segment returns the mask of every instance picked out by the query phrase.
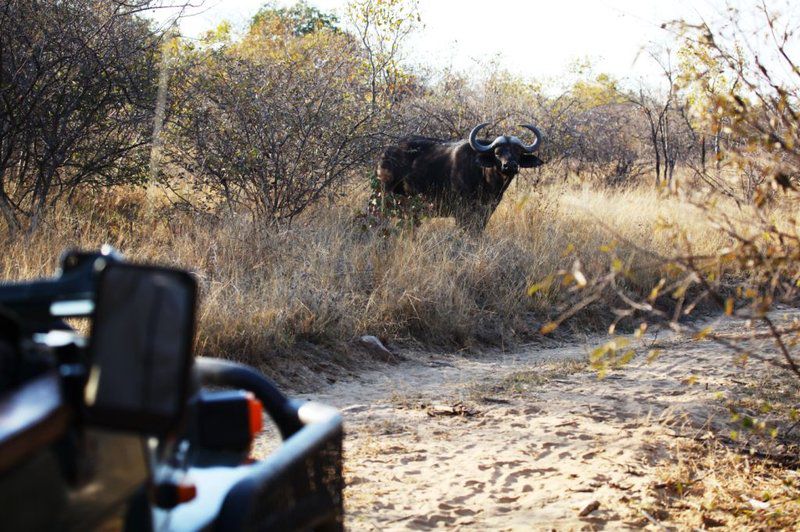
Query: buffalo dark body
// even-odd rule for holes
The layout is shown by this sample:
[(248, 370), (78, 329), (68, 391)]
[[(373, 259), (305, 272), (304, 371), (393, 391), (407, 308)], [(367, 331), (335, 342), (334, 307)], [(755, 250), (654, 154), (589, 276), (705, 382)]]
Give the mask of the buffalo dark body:
[(502, 198), (503, 194), (520, 169), (539, 166), (544, 163), (534, 153), (541, 145), (542, 135), (535, 126), (523, 125), (537, 136), (533, 144), (527, 145), (514, 136), (499, 136), (490, 142), (477, 139), (477, 133), (488, 124), (480, 124), (472, 130), (467, 140), (450, 141), (421, 137), (409, 137), (386, 149), (378, 166), (377, 172), (384, 195), (407, 196), (419, 195), (431, 203), (439, 216), (454, 216), (461, 227), (476, 230), (482, 230)]

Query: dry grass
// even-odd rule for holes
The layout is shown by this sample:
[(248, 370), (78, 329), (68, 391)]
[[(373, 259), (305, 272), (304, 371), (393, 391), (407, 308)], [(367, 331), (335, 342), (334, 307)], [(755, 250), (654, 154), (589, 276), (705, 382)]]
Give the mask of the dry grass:
[[(241, 216), (219, 220), (170, 208), (160, 191), (120, 191), (82, 199), (76, 205), (60, 209), (52, 222), (29, 237), (8, 243), (0, 261), (0, 274), (5, 278), (28, 278), (52, 274), (59, 251), (72, 246), (91, 248), (109, 242), (134, 259), (184, 266), (196, 272), (202, 288), (198, 352), (249, 361), (282, 381), (308, 382), (330, 369), (356, 363), (348, 342), (362, 334), (374, 334), (395, 342), (415, 342), (428, 346), (467, 348), (488, 344), (507, 345), (536, 335), (540, 324), (548, 318), (554, 298), (566, 287), (554, 286), (529, 298), (526, 288), (557, 269), (569, 267), (574, 259), (568, 248), (582, 257), (587, 275), (608, 267), (610, 258), (600, 247), (617, 240), (616, 252), (636, 270), (629, 283), (647, 291), (661, 275), (660, 267), (647, 253), (671, 254), (670, 236), (656, 229), (661, 218), (682, 223), (696, 238), (699, 251), (717, 249), (723, 242), (712, 234), (693, 207), (648, 189), (612, 191), (550, 185), (534, 191), (515, 186), (498, 210), (484, 235), (475, 238), (457, 229), (450, 220), (428, 220), (415, 230), (393, 231), (366, 227), (356, 215), (366, 202), (366, 192), (357, 193), (349, 204), (315, 209), (289, 228), (267, 231)], [(608, 325), (610, 313), (597, 308), (572, 320), (573, 327), (596, 328)]]
[(698, 439), (676, 438), (668, 450), (667, 457), (655, 471), (659, 482), (652, 487), (654, 504), (646, 510), (669, 525), (682, 529), (703, 529), (723, 527), (727, 530), (762, 530), (795, 529), (800, 520), (800, 457), (796, 430), (798, 425), (796, 408), (800, 381), (789, 372), (766, 367), (746, 383), (732, 385), (725, 400), (730, 411), (733, 430), (730, 435), (709, 433)]
[(660, 482), (653, 487), (656, 502), (648, 512), (668, 524), (683, 529), (703, 529), (723, 527), (728, 530), (764, 530), (793, 529), (800, 520), (800, 474), (797, 469), (734, 451), (719, 443), (704, 443), (682, 439), (672, 450), (672, 463), (659, 469)]

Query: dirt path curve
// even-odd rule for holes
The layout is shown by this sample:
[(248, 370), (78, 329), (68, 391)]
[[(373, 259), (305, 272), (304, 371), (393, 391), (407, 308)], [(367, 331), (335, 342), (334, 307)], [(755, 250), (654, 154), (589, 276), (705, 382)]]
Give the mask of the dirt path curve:
[[(663, 445), (677, 431), (700, 430), (711, 418), (725, 420), (718, 393), (734, 379), (743, 379), (743, 370), (731, 363), (732, 355), (711, 344), (671, 338), (660, 342), (666, 353), (649, 365), (641, 354), (625, 369), (600, 380), (576, 361), (587, 360), (585, 345), (544, 349), (530, 348), (514, 353), (489, 353), (477, 358), (404, 353), (410, 359), (398, 365), (362, 374), (357, 380), (340, 381), (312, 397), (343, 409), (346, 426), (345, 458), (347, 526), (353, 530), (419, 529), (448, 528), (507, 530), (639, 528), (649, 523), (637, 508), (647, 504), (647, 487), (653, 483), (652, 466), (664, 458)], [(718, 323), (718, 330), (733, 327)]]

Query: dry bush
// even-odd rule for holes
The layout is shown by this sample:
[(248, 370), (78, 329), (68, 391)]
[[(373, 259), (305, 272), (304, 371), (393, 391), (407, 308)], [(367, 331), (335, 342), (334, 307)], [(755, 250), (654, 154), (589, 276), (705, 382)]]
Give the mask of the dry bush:
[(0, 165), (0, 213), (8, 231), (14, 232), (32, 225), (56, 203), (84, 188), (139, 182), (144, 178), (152, 128), (160, 38), (139, 15), (158, 6), (158, 2), (146, 0), (100, 2), (91, 0), (29, 2), (17, 0), (1, 0), (0, 5)]
[[(512, 190), (481, 237), (469, 236), (445, 219), (426, 220), (417, 229), (395, 230), (391, 226), (369, 227), (355, 213), (366, 201), (367, 190), (354, 195), (353, 204), (313, 208), (289, 228), (266, 230), (243, 215), (220, 219), (175, 209), (160, 191), (120, 191), (85, 197), (75, 205), (61, 208), (53, 220), (29, 238), (11, 241), (0, 262), (3, 278), (27, 278), (51, 274), (57, 254), (67, 246), (96, 247), (106, 242), (118, 247), (132, 259), (179, 265), (195, 271), (202, 288), (198, 353), (249, 361), (282, 380), (304, 381), (310, 375), (358, 363), (348, 343), (361, 334), (375, 334), (395, 342), (452, 348), (505, 345), (537, 335), (540, 324), (549, 319), (553, 301), (569, 287), (555, 284), (531, 297), (526, 292), (531, 283), (555, 269), (570, 267), (574, 253), (581, 253), (586, 271), (605, 271), (612, 259), (603, 246), (617, 239), (616, 253), (639, 267), (641, 278), (629, 280), (633, 287), (648, 288), (660, 276), (659, 265), (635, 247), (660, 255), (669, 249), (669, 239), (653, 235), (661, 217), (685, 224), (699, 236), (708, 234), (691, 207), (648, 190), (600, 191), (553, 186), (535, 190), (521, 184)], [(600, 306), (573, 319), (573, 327), (606, 327), (613, 317), (608, 307)], [(702, 244), (711, 248), (721, 244), (712, 238), (703, 237)]]
[[(257, 17), (244, 38), (234, 41), (226, 38), (216, 42), (185, 44), (180, 50), (173, 80), (174, 115), (166, 129), (165, 153), (168, 163), (164, 177), (172, 185), (202, 187), (212, 193), (205, 204), (212, 205), (222, 197), (230, 211), (247, 210), (264, 225), (277, 225), (288, 222), (313, 204), (339, 193), (355, 169), (365, 168), (379, 147), (381, 111), (364, 103), (371, 93), (369, 83), (361, 77), (362, 62), (357, 45), (351, 37), (331, 27), (322, 26), (306, 33), (295, 34), (302, 29), (275, 12), (271, 16)], [(317, 25), (313, 18), (308, 24)]]

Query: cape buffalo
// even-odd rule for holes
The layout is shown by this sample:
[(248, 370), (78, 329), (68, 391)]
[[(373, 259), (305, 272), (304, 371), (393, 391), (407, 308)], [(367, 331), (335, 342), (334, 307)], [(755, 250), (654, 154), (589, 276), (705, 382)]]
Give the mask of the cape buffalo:
[(515, 136), (499, 136), (490, 142), (486, 139), (478, 140), (477, 133), (489, 124), (484, 122), (472, 129), (467, 140), (450, 141), (421, 137), (407, 137), (384, 151), (376, 172), (384, 195), (392, 194), (403, 196), (419, 195), (433, 204), (436, 213), (440, 216), (454, 216), (458, 224), (470, 230), (482, 230), (502, 198), (504, 193), (520, 168), (531, 168), (545, 164), (534, 153), (540, 146), (544, 135), (533, 125), (520, 125), (535, 134), (536, 140), (528, 146)]

